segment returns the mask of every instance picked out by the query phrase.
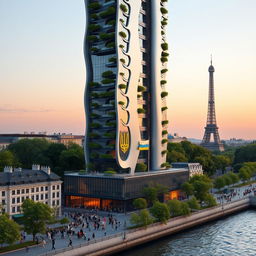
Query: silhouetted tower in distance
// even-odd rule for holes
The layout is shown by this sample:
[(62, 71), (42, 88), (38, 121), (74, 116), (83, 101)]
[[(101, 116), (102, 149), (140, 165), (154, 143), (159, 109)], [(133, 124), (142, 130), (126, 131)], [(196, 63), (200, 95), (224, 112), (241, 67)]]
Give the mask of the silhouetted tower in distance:
[[(215, 107), (214, 86), (214, 74), (215, 70), (212, 64), (212, 60), (211, 59), (211, 64), (208, 70), (209, 72), (209, 94), (208, 109), (207, 122), (203, 139), (201, 145), (202, 146), (210, 150), (215, 151), (224, 151), (224, 147), (220, 140), (220, 138), (216, 121)], [(213, 135), (213, 141), (211, 141), (211, 135)]]

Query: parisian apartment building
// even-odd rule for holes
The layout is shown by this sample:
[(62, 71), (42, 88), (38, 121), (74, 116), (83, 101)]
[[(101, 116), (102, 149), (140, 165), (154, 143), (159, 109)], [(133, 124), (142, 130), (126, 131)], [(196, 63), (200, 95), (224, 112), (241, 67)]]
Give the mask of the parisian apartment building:
[(39, 202), (47, 204), (53, 208), (55, 214), (57, 215), (61, 214), (61, 186), (62, 182), (59, 176), (52, 172), (49, 167), (37, 165), (33, 165), (31, 169), (27, 169), (8, 167), (4, 167), (4, 172), (0, 172), (0, 204), (3, 212), (7, 213), (11, 216), (16, 217), (23, 213), (21, 208), (22, 204), (26, 199), (30, 199), (36, 202)]

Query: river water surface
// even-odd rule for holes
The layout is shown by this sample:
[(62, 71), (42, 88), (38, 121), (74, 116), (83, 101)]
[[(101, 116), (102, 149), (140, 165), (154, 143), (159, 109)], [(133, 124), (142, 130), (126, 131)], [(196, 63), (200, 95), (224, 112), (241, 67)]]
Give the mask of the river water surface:
[(221, 220), (213, 222), (191, 230), (156, 241), (126, 252), (117, 254), (120, 256), (239, 256), (256, 256), (256, 210), (249, 210)]

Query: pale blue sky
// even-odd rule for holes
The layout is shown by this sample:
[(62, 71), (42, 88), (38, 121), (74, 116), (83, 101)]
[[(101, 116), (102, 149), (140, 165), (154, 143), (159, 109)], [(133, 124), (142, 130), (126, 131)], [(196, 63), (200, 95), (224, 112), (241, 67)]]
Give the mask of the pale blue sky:
[[(208, 87), (208, 70), (210, 54), (213, 54), (215, 69), (217, 116), (221, 137), (226, 138), (234, 137), (255, 138), (256, 124), (256, 79), (255, 74), (256, 64), (256, 53), (255, 49), (256, 41), (256, 0), (169, 0), (169, 20), (168, 37), (171, 55), (169, 66), (170, 73), (168, 81), (170, 130), (184, 136), (202, 138), (206, 118)], [(0, 0), (0, 132), (42, 131), (83, 133), (84, 127), (83, 100), (84, 79), (85, 75), (83, 55), (84, 9), (83, 0)]]

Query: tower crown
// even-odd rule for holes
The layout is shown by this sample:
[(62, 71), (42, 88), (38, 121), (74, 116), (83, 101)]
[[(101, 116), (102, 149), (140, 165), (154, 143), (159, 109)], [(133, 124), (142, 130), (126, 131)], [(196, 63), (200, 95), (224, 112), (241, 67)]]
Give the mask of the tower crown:
[(208, 71), (211, 72), (215, 72), (215, 70), (212, 64), (212, 55), (211, 58), (211, 65), (209, 67)]

